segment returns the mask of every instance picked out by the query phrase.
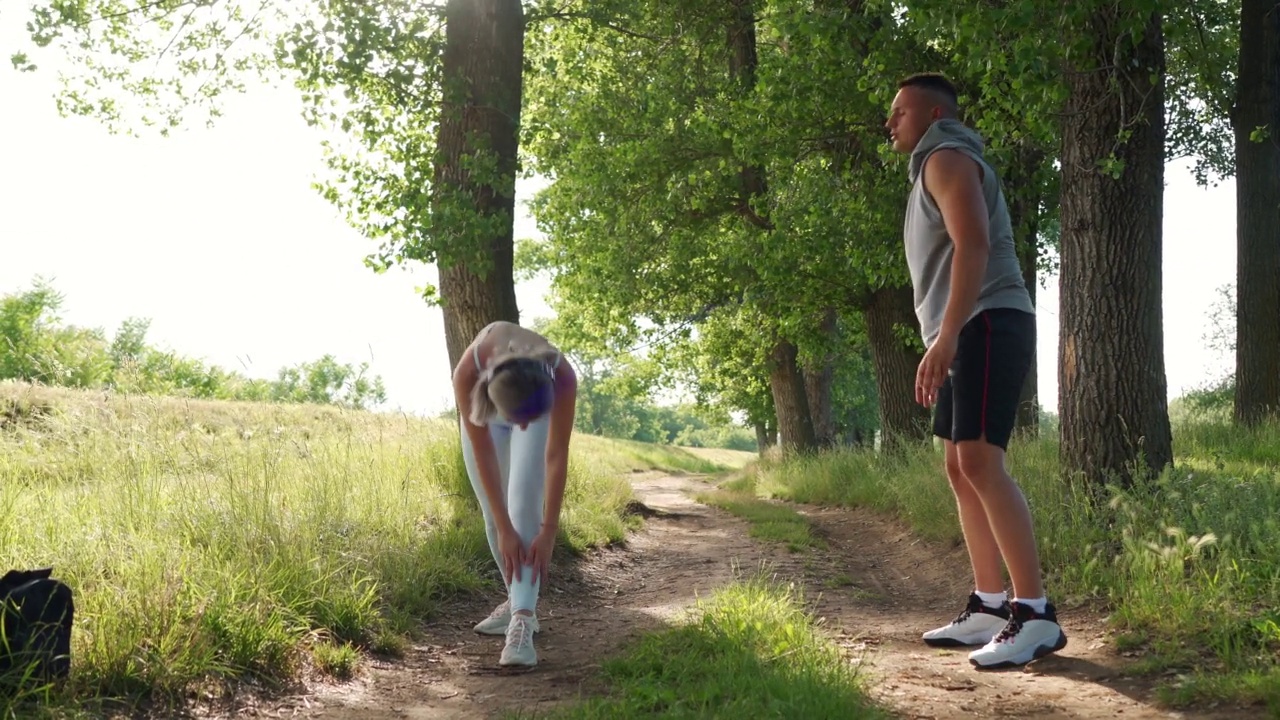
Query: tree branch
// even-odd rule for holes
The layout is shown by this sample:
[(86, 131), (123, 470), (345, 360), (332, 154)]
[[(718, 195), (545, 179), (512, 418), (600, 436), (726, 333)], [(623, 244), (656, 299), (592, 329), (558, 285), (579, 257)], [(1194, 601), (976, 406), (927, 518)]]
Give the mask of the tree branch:
[(745, 218), (749, 223), (758, 228), (768, 231), (773, 231), (775, 227), (771, 220), (761, 216), (753, 210), (748, 202), (742, 202), (737, 208), (738, 214)]
[(199, 9), (199, 5), (192, 3), (192, 6), (185, 16), (177, 29), (167, 43), (158, 54), (156, 60), (157, 69), (161, 61), (172, 47), (185, 29), (190, 23), (195, 12)]
[[(70, 24), (76, 28), (82, 28), (95, 22), (117, 19), (138, 13), (142, 13), (165, 4), (171, 0), (154, 0), (154, 1), (129, 9), (90, 18), (81, 22)], [(193, 6), (193, 11), (202, 4), (198, 0), (189, 0), (173, 6), (164, 16), (171, 15), (182, 7)], [(214, 4), (222, 0), (214, 0)]]
[(579, 11), (555, 11), (544, 14), (532, 14), (526, 18), (526, 23), (530, 24), (538, 21), (554, 19), (577, 20), (587, 20), (606, 28), (625, 35), (655, 42), (665, 42), (670, 38), (633, 31), (602, 19), (591, 13)]

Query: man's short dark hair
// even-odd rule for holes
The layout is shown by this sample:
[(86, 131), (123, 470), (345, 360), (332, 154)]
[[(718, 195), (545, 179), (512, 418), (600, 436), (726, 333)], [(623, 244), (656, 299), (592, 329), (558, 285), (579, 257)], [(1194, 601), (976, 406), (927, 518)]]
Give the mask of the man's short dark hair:
[(958, 93), (953, 83), (940, 73), (921, 72), (908, 76), (899, 83), (899, 89), (907, 87), (917, 87), (933, 91), (942, 95), (950, 101), (953, 107), (958, 107)]

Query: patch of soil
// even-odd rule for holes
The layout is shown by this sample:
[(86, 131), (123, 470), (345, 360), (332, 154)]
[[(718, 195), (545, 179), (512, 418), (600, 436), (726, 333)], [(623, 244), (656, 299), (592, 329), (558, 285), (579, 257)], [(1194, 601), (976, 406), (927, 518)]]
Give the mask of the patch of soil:
[(1218, 708), (1179, 712), (1156, 707), (1151, 679), (1128, 676), (1124, 669), (1133, 661), (1118, 655), (1112, 648), (1112, 635), (1102, 614), (1090, 606), (1058, 606), (1059, 619), (1069, 638), (1064, 650), (1015, 670), (981, 671), (969, 665), (966, 649), (942, 650), (927, 647), (919, 640), (921, 632), (949, 621), (958, 612), (971, 589), (972, 575), (964, 547), (945, 548), (922, 540), (898, 524), (864, 510), (801, 507), (829, 544), (819, 561), (827, 566), (828, 578), (847, 578), (851, 585), (822, 591), (810, 604), (843, 646), (859, 654), (874, 680), (869, 683), (873, 695), (906, 718), (1201, 718), (1221, 720), (1259, 716), (1258, 709)]
[(896, 523), (862, 510), (801, 507), (829, 547), (797, 554), (749, 540), (745, 522), (692, 500), (693, 495), (710, 487), (701, 479), (648, 474), (631, 476), (646, 524), (623, 548), (599, 551), (571, 563), (561, 558), (539, 603), (538, 667), (528, 671), (508, 671), (497, 666), (503, 638), (482, 636), (471, 630), (502, 598), (469, 598), (423, 629), (426, 641), (416, 645), (400, 660), (373, 660), (350, 682), (313, 682), (296, 695), (271, 700), (251, 699), (199, 715), (208, 718), (239, 717), (381, 719), (488, 718), (513, 710), (534, 711), (608, 691), (599, 679), (600, 664), (638, 634), (667, 625), (707, 594), (766, 564), (775, 576), (803, 583), (806, 600), (825, 628), (869, 674), (873, 695), (903, 718), (1210, 718), (1223, 720), (1258, 716), (1257, 710), (1222, 708), (1180, 713), (1159, 709), (1153, 704), (1150, 681), (1124, 675), (1125, 660), (1113, 652), (1103, 617), (1089, 607), (1062, 607), (1058, 610), (1070, 641), (1063, 651), (1019, 670), (984, 672), (971, 668), (963, 651), (937, 651), (921, 644), (919, 634), (954, 617), (970, 588), (971, 576), (964, 548), (943, 548), (920, 540)]

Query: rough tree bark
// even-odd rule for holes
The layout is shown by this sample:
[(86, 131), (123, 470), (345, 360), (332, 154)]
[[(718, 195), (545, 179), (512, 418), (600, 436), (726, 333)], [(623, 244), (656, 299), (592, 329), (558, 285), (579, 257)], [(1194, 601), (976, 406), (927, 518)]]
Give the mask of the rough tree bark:
[[(1241, 7), (1241, 29), (1236, 102), (1232, 119), (1234, 128), (1237, 193), (1237, 307), (1234, 419), (1244, 426), (1256, 425), (1280, 412), (1280, 4), (1270, 0), (1243, 0)], [(1268, 125), (1268, 137), (1262, 142), (1253, 142), (1250, 137), (1256, 128)]]
[(775, 343), (770, 355), (770, 386), (777, 416), (777, 429), (783, 453), (808, 451), (816, 447), (816, 439), (811, 417), (803, 375), (797, 362), (798, 350), (790, 341), (780, 340)]
[(776, 446), (778, 442), (778, 433), (776, 427), (771, 423), (758, 423), (755, 423), (756, 438), (758, 447), (758, 455), (762, 458), (766, 457), (770, 450)]
[[(819, 447), (828, 447), (836, 444), (836, 436), (832, 394), (835, 376), (834, 358), (828, 355), (812, 362), (802, 369), (811, 419), (814, 429), (816, 442)], [(824, 313), (821, 331), (828, 337), (834, 337), (837, 331), (837, 314), (834, 307), (829, 307)]]
[[(1040, 186), (1034, 180), (1044, 162), (1044, 155), (1037, 150), (1024, 148), (1017, 152), (1005, 175), (1004, 183), (1023, 279), (1034, 306), (1037, 292), (1039, 245), (1038, 235), (1042, 202)], [(1038, 434), (1040, 409), (1038, 395), (1037, 356), (1033, 353), (1031, 370), (1028, 374), (1021, 393), (1015, 424), (1016, 432), (1032, 435)]]
[(764, 423), (756, 422), (754, 426), (759, 454), (763, 455), (770, 445), (769, 440), (768, 430)]
[[(1064, 122), (1062, 159), (1059, 402), (1061, 417), (1061, 466), (1066, 473), (1082, 473), (1090, 481), (1133, 481), (1138, 459), (1157, 472), (1173, 462), (1163, 347), (1162, 298), (1162, 224), (1165, 133), (1163, 107), (1164, 49), (1160, 14), (1138, 17), (1112, 6), (1096, 10), (1084, 32), (1091, 47), (1088, 56), (1068, 74), (1069, 95)], [(1112, 152), (1121, 164), (1113, 178), (1104, 167)], [(1144, 26), (1138, 40), (1127, 31), (1133, 20)], [(1123, 143), (1116, 140), (1122, 132), (1131, 133)]]
[[(437, 136), (437, 156), (433, 180), (436, 196), (444, 198), (459, 193), (468, 194), (481, 217), (504, 217), (500, 230), (487, 239), (481, 257), (490, 258), (482, 267), (466, 262), (440, 263), (439, 286), (450, 367), (456, 366), (468, 344), (485, 325), (498, 320), (519, 322), (513, 271), (514, 174), (516, 169), (522, 90), (524, 16), (520, 0), (449, 0), (445, 9), (446, 42), (442, 60), (445, 90)], [(496, 153), (498, 170), (510, 182), (473, 181), (467, 169), (468, 159), (480, 153)]]
[(865, 308), (865, 318), (875, 372), (880, 411), (882, 447), (888, 449), (897, 445), (925, 441), (930, 435), (930, 411), (915, 402), (915, 376), (923, 355), (915, 346), (903, 343), (902, 332), (918, 335), (919, 322), (915, 315), (912, 289), (908, 286), (882, 288), (872, 294)]

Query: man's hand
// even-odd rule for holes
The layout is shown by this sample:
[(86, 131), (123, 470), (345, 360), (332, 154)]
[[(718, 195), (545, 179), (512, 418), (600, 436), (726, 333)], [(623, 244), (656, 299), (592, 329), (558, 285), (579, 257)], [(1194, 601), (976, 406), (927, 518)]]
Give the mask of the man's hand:
[(556, 541), (557, 528), (544, 525), (542, 529), (532, 542), (527, 556), (528, 564), (532, 566), (533, 576), (530, 582), (535, 582), (541, 579), (545, 582)]
[(939, 391), (956, 356), (958, 340), (953, 334), (945, 333), (939, 335), (931, 347), (926, 351), (918, 368), (915, 387), (916, 401), (926, 407), (931, 407), (936, 403)]

